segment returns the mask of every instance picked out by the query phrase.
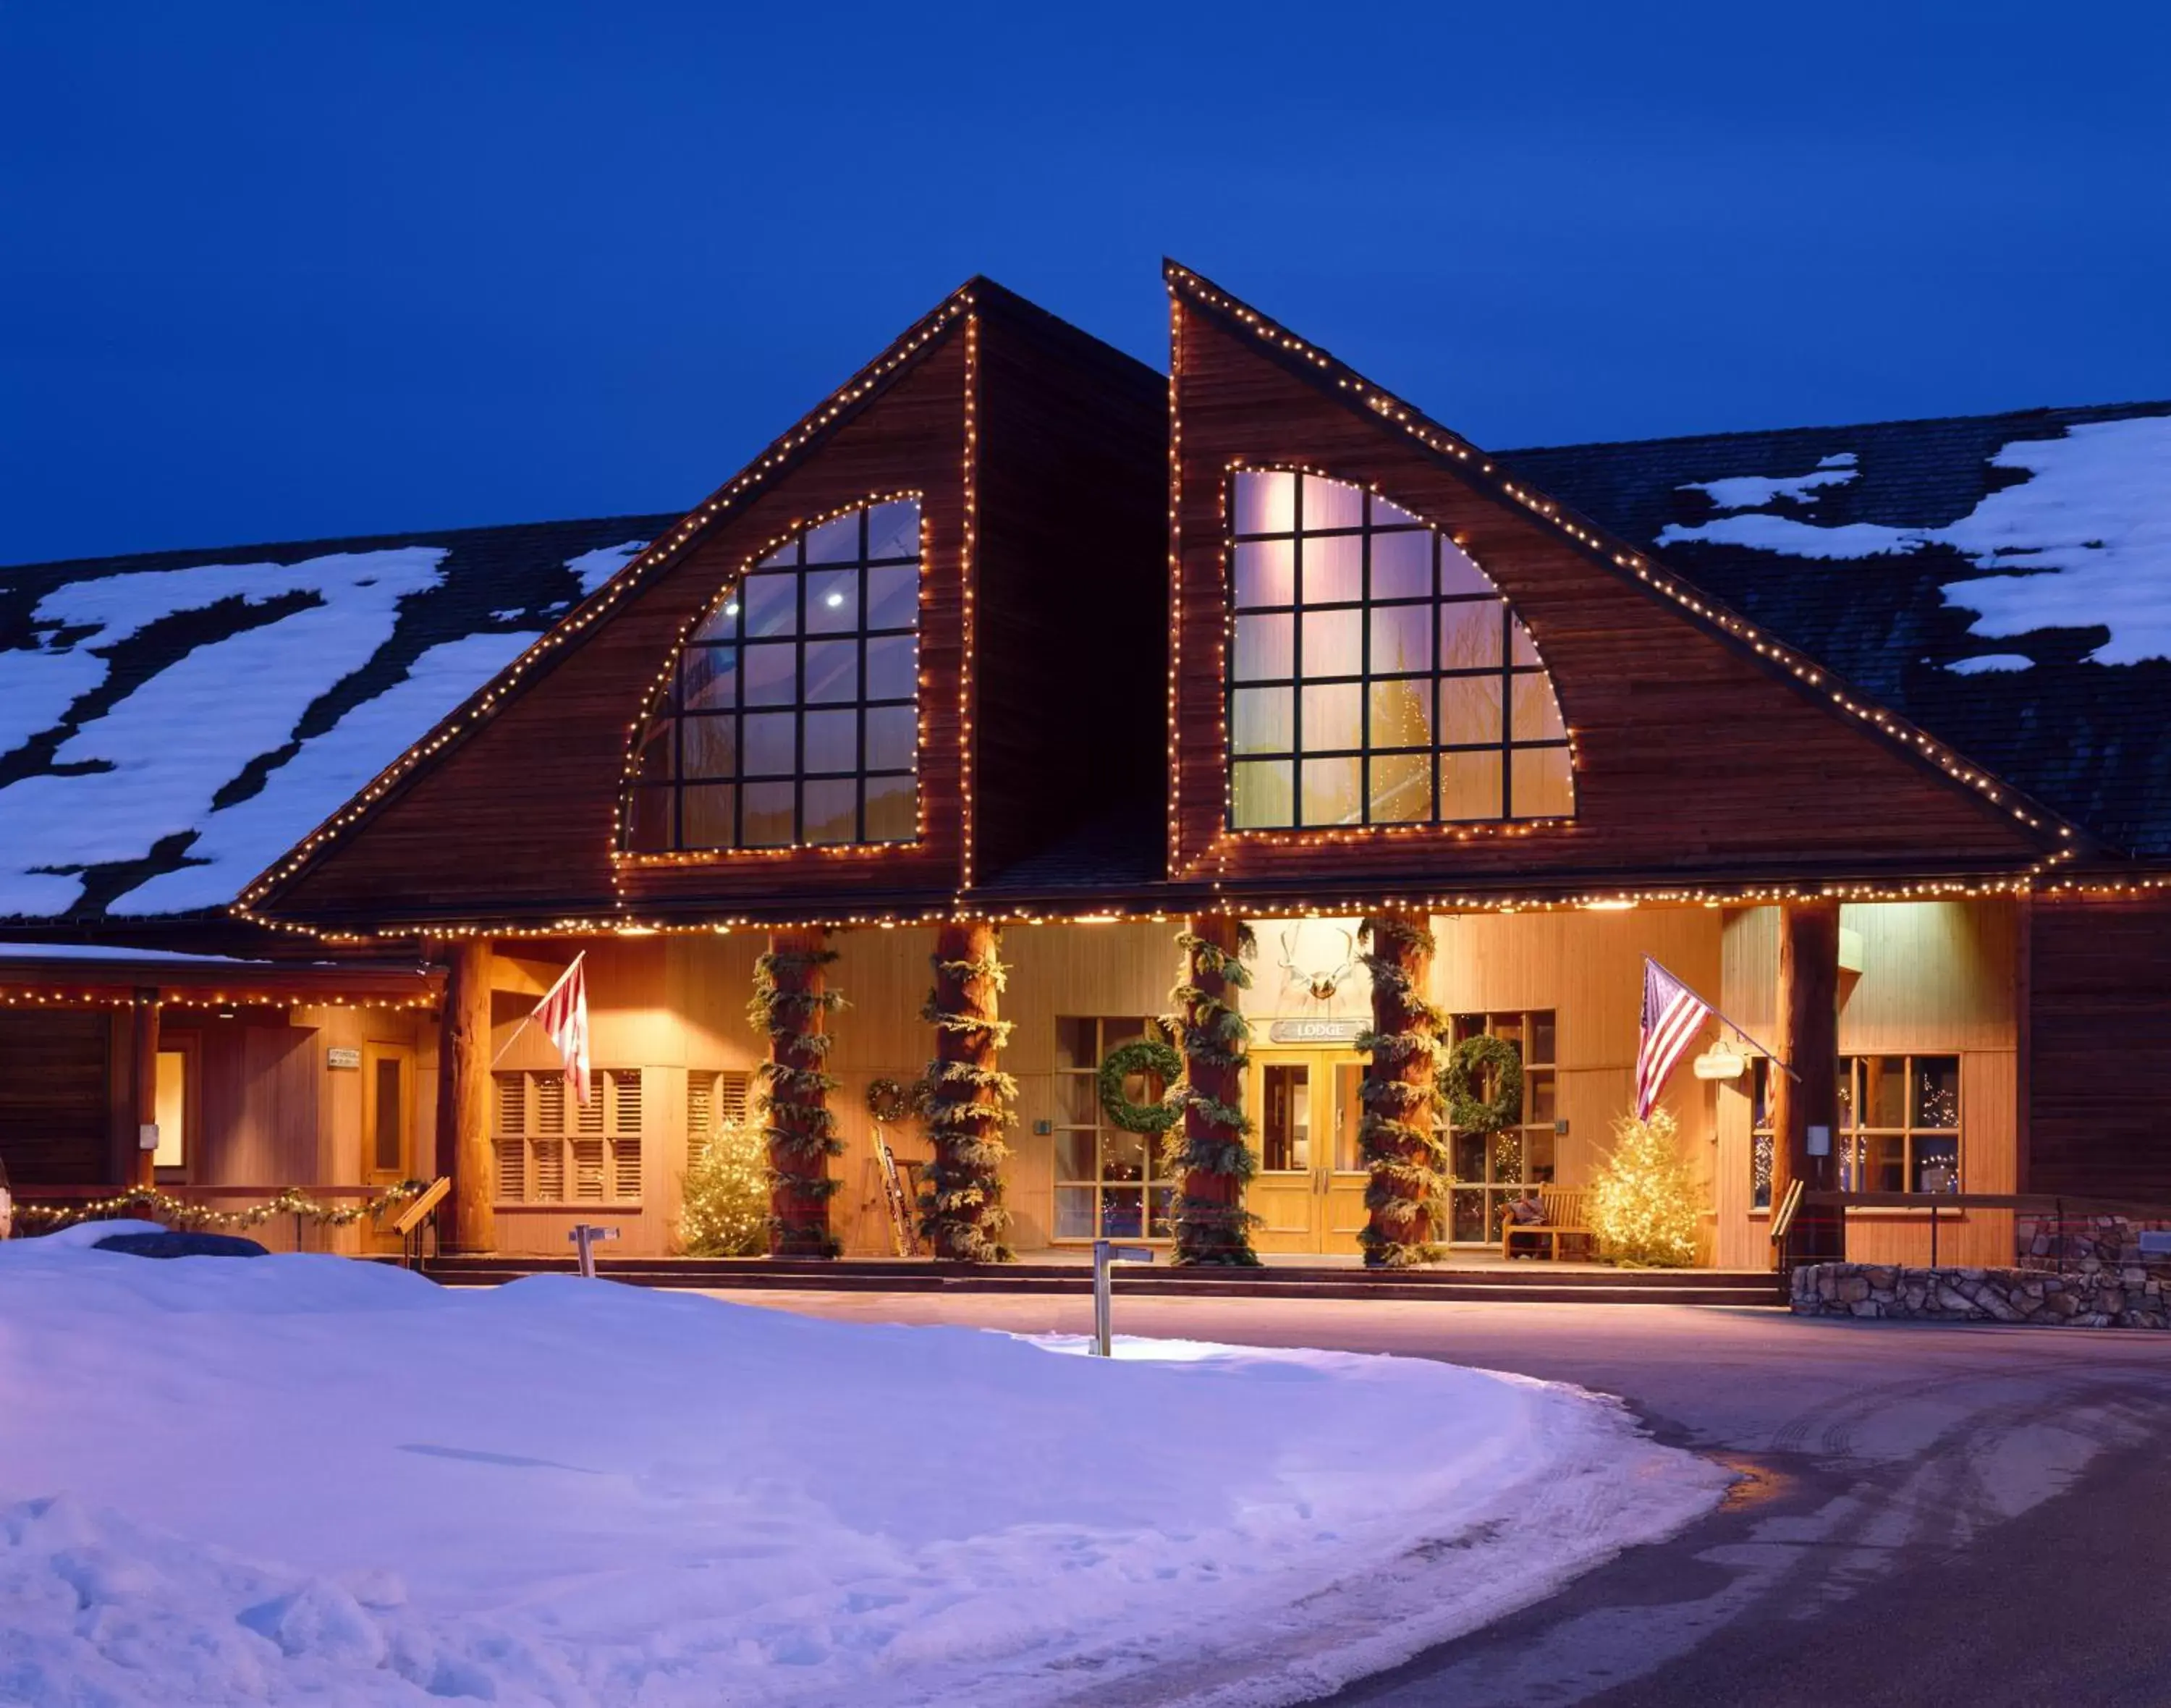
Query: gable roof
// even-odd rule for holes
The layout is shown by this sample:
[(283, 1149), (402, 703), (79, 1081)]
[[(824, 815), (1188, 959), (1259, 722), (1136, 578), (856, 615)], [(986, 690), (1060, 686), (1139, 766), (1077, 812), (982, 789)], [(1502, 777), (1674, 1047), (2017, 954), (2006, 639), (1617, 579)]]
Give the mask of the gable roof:
[(1526, 479), (1627, 539), (1643, 542), (1700, 587), (1846, 676), (1863, 692), (1926, 728), (2116, 847), (2151, 860), (2171, 857), (2171, 401), (1520, 450), (1501, 457)]
[[(1520, 490), (1549, 494), (1638, 552), (1652, 552), (1750, 624), (1841, 674), (1873, 699), (2111, 844), (2151, 860), (2171, 859), (2171, 402), (1527, 449), (1489, 458)], [(0, 917), (95, 923), (216, 910), (681, 518), (669, 513), (143, 555), (0, 568)], [(988, 888), (1132, 889), (1148, 881), (1159, 828), (1126, 821), (1081, 831)]]

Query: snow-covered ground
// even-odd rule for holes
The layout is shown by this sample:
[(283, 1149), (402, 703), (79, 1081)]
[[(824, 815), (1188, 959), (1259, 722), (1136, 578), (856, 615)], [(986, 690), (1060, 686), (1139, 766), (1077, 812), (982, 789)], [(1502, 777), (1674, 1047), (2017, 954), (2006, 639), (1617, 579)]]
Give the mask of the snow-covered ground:
[(1130, 1341), (1112, 1363), (1080, 1356), (1076, 1341), (1033, 1341), (975, 1330), (850, 1325), (564, 1277), (453, 1292), (398, 1271), (316, 1256), (158, 1261), (94, 1251), (75, 1233), (0, 1246), (0, 1701), (51, 1705), (221, 1702), (678, 1704), (1283, 1703), (1311, 1696), (1535, 1599), (1625, 1546), (1672, 1532), (1714, 1504), (1725, 1474), (1640, 1435), (1616, 1404), (1578, 1390), (1421, 1360)]

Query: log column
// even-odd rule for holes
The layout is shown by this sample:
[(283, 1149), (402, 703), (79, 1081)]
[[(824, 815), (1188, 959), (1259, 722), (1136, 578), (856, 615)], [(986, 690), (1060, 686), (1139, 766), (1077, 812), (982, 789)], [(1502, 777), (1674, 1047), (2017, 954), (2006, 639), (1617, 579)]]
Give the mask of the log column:
[(769, 1254), (779, 1258), (830, 1259), (840, 1251), (829, 1226), (828, 1203), (839, 1184), (828, 1177), (828, 1159), (840, 1149), (826, 1096), (837, 1082), (825, 1068), (832, 1039), (827, 1029), (827, 1016), (840, 1000), (828, 990), (825, 969), (838, 958), (820, 927), (774, 932), (757, 970), (756, 1025), (767, 1033), (770, 1054), (764, 1067), (767, 1145), (770, 1185)]
[(146, 1189), (155, 1184), (155, 1152), (142, 1147), (143, 1129), (157, 1123), (157, 1078), (161, 1026), (161, 991), (147, 986), (135, 991), (132, 1011), (133, 1071), (132, 1100), (135, 1120), (130, 1136), (131, 1148), (122, 1184)]
[(935, 1058), (930, 1066), (927, 1123), (934, 1155), (922, 1178), (921, 1228), (938, 1260), (981, 1262), (1005, 1261), (1011, 1255), (1001, 1240), (1008, 1223), (1000, 1168), (1009, 1153), (1000, 1132), (1007, 1122), (1010, 1082), (1000, 1068), (1000, 1050), (1010, 1029), (998, 1012), (1005, 972), (1000, 960), (1000, 932), (983, 921), (950, 921), (938, 927), (933, 959), (934, 984), (925, 1015), (935, 1029)]
[(453, 1180), (454, 1247), (463, 1252), (485, 1252), (495, 1249), (494, 1175), (490, 1129), (492, 943), (489, 938), (471, 937), (450, 940), (439, 947), (448, 971), (441, 1013), (438, 1047), (436, 1153), (437, 1172)]
[(1423, 921), (1384, 915), (1364, 921), (1370, 951), (1364, 958), (1371, 974), (1373, 1020), (1363, 1083), (1360, 1142), (1370, 1179), (1365, 1199), (1370, 1217), (1361, 1239), (1366, 1267), (1404, 1267), (1431, 1261), (1439, 1254), (1434, 1242), (1438, 1176), (1436, 1127), (1439, 1013), (1424, 997), (1436, 944)]
[[(1774, 1071), (1772, 1096), (1773, 1141), (1772, 1204), (1777, 1208), (1793, 1180), (1800, 1179), (1808, 1190), (1829, 1190), (1837, 1184), (1836, 1155), (1839, 1142), (1838, 1045), (1839, 904), (1835, 900), (1783, 903), (1780, 910), (1777, 991), (1778, 1053), (1799, 1078)], [(1838, 1259), (1844, 1250), (1843, 1220), (1836, 1207), (1805, 1206), (1794, 1222), (1788, 1244), (1789, 1262)], [(1810, 1156), (1809, 1129), (1820, 1125), (1830, 1137), (1828, 1154)]]
[(1223, 914), (1191, 917), (1181, 941), (1186, 951), (1185, 981), (1175, 992), (1188, 1090), (1182, 1116), (1176, 1261), (1186, 1265), (1257, 1265), (1242, 1192), (1255, 1164), (1246, 1141), (1248, 1122), (1243, 1113), (1249, 1030), (1241, 1012), (1241, 993), (1249, 980), (1242, 964), (1246, 935), (1240, 920)]

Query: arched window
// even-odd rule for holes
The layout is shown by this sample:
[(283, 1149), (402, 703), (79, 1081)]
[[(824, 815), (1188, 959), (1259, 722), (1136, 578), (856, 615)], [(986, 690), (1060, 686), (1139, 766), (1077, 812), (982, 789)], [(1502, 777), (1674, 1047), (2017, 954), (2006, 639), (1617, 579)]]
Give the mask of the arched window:
[(688, 638), (635, 749), (624, 817), (626, 846), (634, 852), (907, 842), (917, 836), (917, 700), (920, 552), (919, 505), (910, 498), (876, 505), (829, 519), (763, 560), (721, 598)]
[(1525, 628), (1498, 588), (1454, 543), (1399, 507), (1355, 485), (1293, 472), (1240, 471), (1236, 474), (1232, 632), (1226, 679), (1230, 765), (1230, 826), (1241, 830), (1493, 821), (1572, 816), (1575, 798), (1567, 735), (1552, 685)]

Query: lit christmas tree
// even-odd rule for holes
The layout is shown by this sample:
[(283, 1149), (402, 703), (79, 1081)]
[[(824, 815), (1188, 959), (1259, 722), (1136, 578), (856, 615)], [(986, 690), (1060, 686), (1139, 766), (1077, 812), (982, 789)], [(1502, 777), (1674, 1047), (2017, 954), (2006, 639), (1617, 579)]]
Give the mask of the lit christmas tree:
[(1587, 1216), (1605, 1259), (1632, 1266), (1684, 1267), (1696, 1262), (1702, 1195), (1677, 1147), (1677, 1122), (1662, 1108), (1644, 1121), (1624, 1115), (1615, 1121), (1615, 1145), (1589, 1188)]
[(769, 1208), (769, 1190), (766, 1141), (759, 1125), (726, 1125), (712, 1134), (687, 1170), (678, 1229), (679, 1247), (686, 1255), (720, 1257), (759, 1255), (766, 1250)]

